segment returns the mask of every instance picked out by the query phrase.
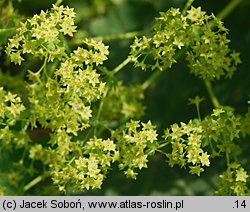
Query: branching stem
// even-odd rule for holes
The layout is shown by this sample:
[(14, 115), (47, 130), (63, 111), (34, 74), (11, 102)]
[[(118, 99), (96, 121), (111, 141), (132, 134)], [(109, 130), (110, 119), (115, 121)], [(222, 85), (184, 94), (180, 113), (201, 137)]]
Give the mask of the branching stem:
[(168, 156), (166, 155), (168, 154), (163, 151), (159, 149), (154, 150), (156, 151), (166, 156)]

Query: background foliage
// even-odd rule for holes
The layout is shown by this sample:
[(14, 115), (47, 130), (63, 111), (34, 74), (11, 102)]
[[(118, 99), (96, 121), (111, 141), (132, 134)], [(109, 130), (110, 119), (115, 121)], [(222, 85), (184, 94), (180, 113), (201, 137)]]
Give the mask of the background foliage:
[[(219, 174), (225, 170), (225, 161), (220, 158), (214, 159), (213, 166), (207, 168), (200, 176), (190, 175), (187, 170), (177, 167), (171, 168), (166, 164), (164, 155), (158, 154), (151, 157), (147, 169), (142, 169), (136, 180), (128, 179), (116, 167), (110, 172), (101, 189), (80, 193), (85, 195), (212, 195), (219, 179)], [(182, 0), (88, 0), (81, 1), (75, 0), (64, 0), (63, 4), (75, 8), (77, 31), (74, 40), (69, 40), (72, 49), (76, 47), (77, 40), (86, 37), (106, 36), (128, 32), (149, 30), (153, 25), (154, 19), (161, 11), (165, 11), (172, 7), (183, 7), (186, 1)], [(200, 107), (201, 116), (204, 117), (212, 112), (212, 106), (203, 81), (189, 74), (184, 58), (169, 70), (164, 72), (154, 81), (145, 94), (143, 102), (146, 107), (142, 121), (151, 120), (157, 127), (158, 132), (163, 133), (164, 129), (174, 123), (185, 122), (197, 117), (196, 107), (188, 105), (188, 99), (198, 95), (205, 98)], [(250, 92), (250, 76), (249, 72), (250, 62), (250, 24), (249, 20), (250, 0), (242, 0), (238, 7), (224, 19), (225, 26), (229, 29), (230, 47), (241, 53), (242, 62), (232, 79), (223, 79), (213, 82), (213, 88), (221, 104), (231, 106), (235, 108), (236, 113), (245, 114), (248, 109), (247, 103)], [(13, 1), (0, 0), (0, 29), (10, 28), (18, 26), (21, 20), (25, 20), (26, 16), (30, 17), (42, 10), (49, 9), (54, 1), (33, 1), (29, 0)], [(1, 85), (14, 92), (18, 90), (22, 82), (18, 80), (20, 73), (20, 67), (10, 64), (6, 58), (3, 47), (7, 44), (7, 39), (13, 34), (13, 30), (5, 31), (0, 31), (0, 40), (1, 50), (0, 79)], [(132, 39), (120, 39), (108, 40), (103, 42), (109, 46), (110, 54), (105, 64), (108, 69), (112, 70), (127, 57)], [(143, 82), (152, 73), (134, 69), (130, 63), (118, 74), (118, 78), (123, 80), (125, 85), (129, 85)], [(227, 4), (229, 0), (213, 1), (204, 1), (198, 0), (194, 2), (194, 6), (202, 6), (202, 10), (218, 14)], [(246, 170), (250, 171), (249, 157), (250, 141), (248, 136), (240, 144), (243, 152), (240, 159), (243, 166)], [(46, 186), (46, 192), (55, 192), (45, 180), (28, 191), (32, 195), (40, 194)], [(8, 169), (8, 160), (19, 156), (1, 153), (0, 169), (4, 174)], [(15, 184), (15, 176), (2, 174), (1, 183), (5, 183), (11, 193), (15, 190), (15, 186), (6, 183), (11, 180)], [(42, 65), (29, 61), (24, 64), (28, 68)]]

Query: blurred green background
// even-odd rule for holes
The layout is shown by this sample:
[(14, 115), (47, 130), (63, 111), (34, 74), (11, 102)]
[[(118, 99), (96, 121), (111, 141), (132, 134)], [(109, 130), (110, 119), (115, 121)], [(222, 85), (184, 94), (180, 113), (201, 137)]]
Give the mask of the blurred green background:
[[(116, 167), (111, 171), (103, 185), (101, 190), (84, 192), (83, 195), (212, 195), (217, 183), (219, 174), (226, 169), (225, 162), (223, 158), (211, 161), (211, 167), (206, 168), (200, 177), (190, 175), (187, 170), (178, 168), (171, 168), (166, 164), (164, 155), (156, 154), (150, 161), (148, 168), (141, 171), (136, 181), (128, 179)], [(128, 32), (146, 30), (151, 28), (160, 11), (165, 11), (172, 7), (184, 8), (185, 0), (67, 0), (63, 0), (63, 4), (75, 8), (76, 14), (76, 24), (78, 27), (77, 38), (99, 36), (103, 36)], [(150, 119), (154, 124), (158, 126), (158, 130), (162, 135), (164, 129), (173, 123), (186, 122), (198, 116), (195, 107), (188, 105), (188, 98), (192, 98), (198, 95), (205, 98), (205, 102), (201, 104), (201, 115), (203, 117), (210, 113), (213, 109), (203, 82), (190, 74), (183, 58), (169, 70), (163, 72), (154, 82), (146, 92), (144, 103), (147, 109), (141, 121), (146, 121)], [(229, 30), (229, 37), (231, 40), (230, 47), (241, 53), (242, 63), (232, 79), (222, 79), (213, 83), (214, 91), (222, 105), (228, 105), (234, 107), (237, 113), (242, 114), (247, 112), (250, 89), (250, 0), (242, 0), (239, 6), (223, 20), (226, 26)], [(105, 64), (110, 70), (115, 67), (127, 57), (132, 39), (118, 40), (104, 42), (109, 46), (110, 54), (109, 59)], [(21, 0), (13, 0), (13, 5), (16, 10), (22, 17), (17, 17), (19, 19), (36, 14), (51, 7), (51, 4), (57, 2), (50, 0), (43, 1)], [(127, 85), (143, 82), (152, 72), (150, 71), (146, 72), (139, 70), (135, 70), (132, 65), (129, 65), (118, 74), (118, 78), (123, 80)], [(194, 5), (200, 7), (209, 14), (212, 13), (217, 14), (231, 1), (223, 0), (218, 1), (214, 0), (207, 1), (201, 0), (195, 0)], [(243, 151), (241, 161), (245, 169), (250, 171), (249, 156), (250, 142), (249, 138), (244, 140), (240, 140)], [(11, 26), (17, 24), (1, 18), (1, 27)], [(2, 47), (6, 44), (7, 34), (1, 35), (1, 42), (0, 43)], [(31, 190), (32, 194), (39, 194), (39, 189), (36, 188)], [(6, 64), (3, 63), (1, 58), (1, 70), (5, 70)], [(1, 5), (6, 7), (6, 3)], [(77, 47), (72, 45), (72, 49)], [(1, 57), (3, 57), (3, 50)]]

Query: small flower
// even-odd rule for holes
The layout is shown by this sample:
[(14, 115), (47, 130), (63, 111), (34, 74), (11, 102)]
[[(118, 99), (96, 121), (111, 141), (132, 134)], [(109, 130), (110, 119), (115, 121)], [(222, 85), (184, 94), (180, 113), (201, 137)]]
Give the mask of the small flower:
[(181, 138), (183, 134), (183, 133), (182, 129), (177, 125), (179, 124), (173, 124), (171, 127), (172, 132), (171, 133), (171, 137), (175, 140), (176, 139), (177, 140)]
[(115, 145), (113, 140), (107, 139), (108, 140), (104, 140), (102, 143), (104, 147), (103, 150), (106, 151), (114, 151), (114, 153), (116, 149), (116, 145)]
[(203, 12), (201, 11), (201, 7), (196, 8), (192, 6), (190, 10), (187, 11), (188, 14), (187, 17), (189, 19), (193, 22), (202, 22), (200, 21), (204, 19), (205, 12)]
[(193, 148), (189, 150), (188, 151), (187, 155), (186, 157), (188, 158), (188, 162), (193, 164), (194, 166), (199, 160), (200, 149), (198, 148)]
[(130, 122), (126, 123), (126, 127), (127, 127), (129, 131), (134, 132), (136, 132), (138, 127), (140, 126), (139, 121), (137, 121), (131, 120)]
[(143, 156), (138, 157), (136, 162), (139, 169), (146, 168), (147, 168), (147, 161), (148, 163), (147, 155), (141, 155)]
[(199, 158), (202, 165), (203, 166), (209, 166), (210, 164), (209, 158), (210, 154), (209, 156), (206, 151), (205, 154), (203, 151), (202, 154)]
[(230, 55), (236, 65), (242, 63), (242, 61), (240, 59), (240, 53), (238, 53), (234, 51), (230, 54)]
[(199, 174), (205, 170), (199, 166), (190, 166), (189, 169), (190, 167), (190, 172), (191, 174), (195, 174), (199, 176), (201, 175)]
[(19, 51), (15, 52), (10, 53), (10, 60), (16, 64), (21, 65), (21, 62), (25, 60), (21, 57), (21, 52)]
[(196, 134), (192, 133), (188, 138), (188, 145), (195, 146), (199, 147), (201, 143), (201, 135)]
[(64, 21), (61, 25), (61, 26), (60, 32), (63, 32), (64, 35), (70, 35), (68, 36), (73, 37), (73, 33), (77, 31), (76, 30), (77, 27), (73, 25), (72, 24), (67, 22), (68, 21)]
[(217, 116), (215, 117), (221, 116), (219, 115), (225, 112), (222, 108), (215, 108), (217, 109), (213, 109), (213, 113), (212, 116)]
[(246, 171), (242, 168), (240, 168), (240, 169), (236, 171), (236, 181), (246, 182), (246, 180), (247, 180), (249, 176)]
[(74, 11), (74, 8), (69, 8), (67, 5), (66, 9), (65, 7), (63, 11), (62, 11), (64, 15), (68, 16), (70, 18), (74, 18), (76, 15)]
[(178, 49), (181, 49), (184, 45), (184, 43), (179, 39), (175, 38), (174, 42), (172, 43), (178, 47)]
[(150, 120), (146, 123), (142, 123), (143, 128), (141, 129), (145, 131), (148, 130), (152, 130), (156, 127), (153, 125), (152, 124)]
[(41, 144), (37, 144), (33, 146), (32, 146), (30, 150), (29, 151), (29, 157), (32, 159), (37, 159), (41, 157), (43, 153), (43, 148)]
[(170, 11), (173, 17), (174, 16), (181, 14), (180, 13), (180, 9), (178, 8), (171, 8)]
[(145, 133), (147, 138), (146, 139), (152, 143), (155, 141), (157, 141), (157, 137), (158, 135), (155, 130), (149, 130), (145, 131)]
[(124, 172), (126, 176), (132, 178), (132, 179), (136, 179), (136, 176), (139, 174), (133, 171), (135, 170), (129, 169)]

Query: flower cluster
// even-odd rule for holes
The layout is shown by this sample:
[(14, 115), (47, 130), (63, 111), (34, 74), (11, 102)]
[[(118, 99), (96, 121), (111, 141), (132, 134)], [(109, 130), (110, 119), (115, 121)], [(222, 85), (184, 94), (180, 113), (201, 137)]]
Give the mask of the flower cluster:
[[(36, 61), (38, 57), (44, 62), (38, 71), (30, 70), (25, 70), (24, 80), (15, 84), (16, 87), (25, 87), (23, 94), (19, 96), (7, 91), (0, 87), (0, 139), (1, 147), (9, 150), (18, 149), (22, 154), (16, 154), (15, 163), (10, 160), (10, 167), (6, 174), (10, 182), (17, 187), (19, 182), (25, 178), (34, 176), (34, 170), (40, 172), (41, 176), (28, 183), (22, 190), (26, 191), (44, 177), (50, 177), (55, 185), (63, 192), (82, 191), (92, 189), (100, 189), (107, 175), (113, 164), (117, 163), (119, 168), (128, 177), (136, 179), (139, 170), (147, 167), (149, 157), (158, 152), (166, 155), (170, 166), (177, 165), (190, 168), (190, 173), (200, 175), (204, 168), (210, 166), (211, 158), (226, 155), (228, 170), (221, 175), (220, 187), (216, 194), (241, 195), (246, 195), (249, 175), (239, 164), (234, 163), (230, 164), (230, 158), (237, 158), (239, 152), (235, 141), (241, 136), (250, 135), (250, 111), (243, 117), (237, 116), (231, 108), (224, 107), (214, 109), (211, 115), (207, 116), (202, 120), (198, 109), (199, 120), (192, 120), (187, 123), (174, 124), (165, 130), (164, 139), (158, 141), (156, 128), (149, 120), (147, 123), (131, 120), (140, 118), (143, 114), (145, 108), (140, 101), (144, 98), (142, 85), (125, 86), (122, 82), (115, 78), (116, 70), (108, 73), (107, 68), (101, 67), (108, 56), (109, 52), (108, 48), (98, 39), (84, 39), (80, 46), (71, 51), (64, 36), (72, 37), (77, 28), (74, 24), (75, 11), (67, 7), (54, 5), (52, 9), (34, 16), (21, 24), (16, 33), (9, 41), (6, 51), (12, 62), (19, 65), (29, 56), (30, 61)], [(178, 58), (179, 53), (186, 51), (186, 58), (192, 73), (199, 77), (209, 80), (218, 79), (224, 75), (231, 77), (240, 61), (239, 54), (229, 49), (226, 30), (221, 21), (197, 8), (192, 7), (188, 11), (181, 13), (179, 9), (171, 9), (156, 19), (153, 36), (149, 37), (136, 38), (131, 46), (130, 59), (134, 62), (136, 67), (147, 68), (154, 70), (163, 70), (172, 66)], [(203, 99), (197, 98), (190, 101), (199, 109), (199, 104)], [(104, 82), (100, 72), (107, 73), (108, 79)], [(41, 161), (42, 168), (35, 169), (37, 160)], [(7, 74), (0, 74), (0, 78), (6, 78)], [(4, 191), (0, 183), (0, 194)], [(4, 86), (8, 83), (7, 79)], [(8, 77), (13, 80), (12, 76)]]
[[(78, 131), (84, 129), (88, 126), (87, 122), (91, 116), (92, 111), (90, 107), (91, 102), (99, 99), (104, 91), (105, 84), (99, 80), (99, 75), (94, 68), (102, 63), (107, 59), (108, 49), (101, 41), (91, 40), (86, 39), (85, 42), (86, 49), (79, 47), (72, 53), (68, 56), (65, 51), (61, 34), (72, 36), (75, 31), (74, 20), (75, 14), (73, 10), (67, 7), (60, 6), (60, 7), (54, 5), (50, 11), (42, 11), (40, 15), (36, 15), (24, 23), (21, 23), (21, 27), (17, 29), (17, 33), (10, 41), (6, 49), (7, 54), (9, 54), (11, 61), (20, 64), (23, 59), (20, 55), (27, 53), (41, 57), (45, 57), (44, 64), (39, 71), (35, 73), (30, 71), (28, 75), (30, 82), (28, 86), (28, 98), (30, 106), (32, 109), (29, 119), (32, 127), (37, 127), (36, 122), (40, 123), (43, 127), (51, 129), (52, 131), (61, 130), (66, 130), (67, 133), (72, 133), (76, 135)], [(46, 66), (47, 61), (53, 61), (54, 58), (61, 60), (60, 67), (53, 73), (47, 73)]]
[[(210, 166), (210, 155), (202, 149), (207, 146), (212, 147), (212, 151), (213, 157), (224, 153), (231, 154), (234, 150), (234, 154), (237, 154), (237, 147), (234, 141), (239, 137), (240, 127), (240, 119), (234, 115), (232, 110), (229, 108), (224, 109), (220, 108), (216, 108), (213, 112), (211, 116), (207, 116), (203, 121), (195, 120), (190, 120), (189, 123), (174, 124), (169, 128), (165, 130), (165, 138), (167, 142), (171, 143), (172, 148), (172, 152), (167, 154), (169, 166), (178, 165), (184, 167), (189, 163), (190, 173), (200, 175), (204, 170), (202, 166)], [(218, 153), (216, 152), (218, 149)]]
[[(79, 132), (83, 132), (86, 128), (90, 126), (89, 121), (92, 116), (92, 104), (102, 97), (106, 86), (104, 82), (100, 79), (100, 75), (97, 71), (97, 67), (103, 64), (109, 54), (108, 47), (98, 40), (84, 39), (84, 47), (79, 47), (69, 54), (65, 51), (63, 35), (73, 36), (73, 32), (75, 32), (74, 19), (75, 14), (73, 10), (67, 7), (59, 6), (54, 6), (50, 11), (42, 12), (23, 23), (9, 43), (6, 50), (9, 55), (12, 62), (19, 64), (24, 60), (20, 54), (29, 54), (35, 57), (39, 57), (43, 58), (44, 62), (41, 68), (36, 72), (28, 70), (27, 96), (26, 103), (29, 109), (26, 114), (27, 124), (26, 131), (29, 127), (30, 131), (45, 129), (48, 141), (44, 143), (29, 144), (29, 158), (33, 160), (41, 160), (49, 169), (55, 184), (59, 185), (60, 190), (65, 190), (67, 184), (75, 183), (75, 189), (80, 189), (99, 188), (106, 172), (111, 157), (114, 157), (109, 140), (102, 141), (98, 139), (94, 139), (90, 141), (85, 145), (80, 145), (81, 142), (75, 142), (78, 140)], [(16, 118), (24, 108), (19, 97), (8, 93), (2, 95), (5, 99), (4, 105), (9, 103), (10, 107), (6, 107), (6, 111), (0, 111), (1, 114), (12, 116)], [(49, 69), (49, 62), (57, 59), (55, 68)], [(11, 136), (10, 132), (1, 133), (2, 137), (6, 135)], [(95, 166), (100, 167), (100, 171), (95, 170)], [(35, 142), (37, 138), (30, 137)], [(103, 146), (92, 146), (99, 144)], [(7, 127), (0, 130), (7, 130)], [(16, 135), (16, 139), (21, 137)]]
[(210, 116), (205, 117), (205, 118), (202, 122), (202, 127), (204, 130), (204, 145), (213, 145), (215, 149), (218, 148), (219, 154), (227, 153), (228, 154), (233, 154), (231, 153), (237, 154), (237, 151), (238, 147), (235, 143), (235, 141), (239, 138), (241, 122), (240, 123), (240, 118), (236, 115), (234, 113), (233, 109), (229, 107), (224, 107), (226, 108), (220, 108), (214, 109), (212, 115)]
[(102, 65), (104, 61), (108, 59), (107, 56), (109, 54), (108, 47), (103, 44), (102, 41), (98, 40), (90, 39), (86, 39), (82, 41), (86, 46), (87, 44), (87, 49), (82, 49), (84, 48), (78, 47), (74, 52), (74, 54), (72, 54), (72, 58), (75, 63), (80, 66), (83, 64), (87, 65), (85, 66), (94, 65)]
[(53, 163), (52, 176), (54, 183), (58, 186), (60, 191), (66, 191), (67, 186), (76, 191), (81, 189), (81, 191), (86, 190), (99, 188), (100, 189), (104, 179), (105, 179), (107, 173), (110, 168), (112, 163), (116, 161), (119, 157), (119, 153), (116, 148), (115, 142), (109, 139), (105, 140), (95, 137), (90, 139), (83, 148), (81, 155), (72, 160), (72, 162), (63, 164), (64, 166), (59, 165), (59, 167), (57, 163)]
[(189, 163), (190, 173), (200, 175), (204, 170), (202, 166), (210, 166), (209, 154), (202, 149), (202, 140), (203, 130), (201, 126), (197, 125), (196, 122), (191, 120), (188, 124), (183, 123), (179, 126), (178, 124), (173, 124), (170, 128), (165, 130), (165, 139), (171, 143), (172, 147), (172, 152), (167, 154), (169, 166), (179, 165), (184, 168)]
[(164, 70), (171, 67), (173, 63), (175, 63), (178, 56), (176, 55), (177, 51), (183, 49), (184, 47), (187, 52), (187, 60), (192, 73), (201, 78), (210, 80), (215, 79), (220, 79), (221, 76), (226, 75), (227, 77), (231, 77), (236, 69), (236, 67), (240, 62), (239, 53), (230, 50), (228, 46), (229, 41), (226, 36), (228, 30), (224, 27), (222, 22), (213, 15), (209, 16), (202, 12), (200, 7), (197, 8), (191, 7), (184, 16), (178, 9), (173, 8), (164, 13), (160, 14), (155, 23), (153, 37), (149, 38), (145, 37), (141, 38), (136, 38), (131, 46), (130, 56), (136, 67), (140, 67), (143, 69), (149, 68), (153, 70)]
[(0, 140), (2, 145), (8, 148), (12, 147), (13, 144), (16, 148), (20, 148), (24, 146), (28, 143), (29, 139), (28, 135), (25, 131), (25, 129), (19, 130), (14, 128), (14, 127), (21, 119), (22, 112), (24, 112), (26, 108), (25, 107), (22, 103), (20, 97), (13, 93), (4, 91), (2, 87), (0, 87)]
[(242, 196), (240, 195), (244, 196), (249, 195), (248, 190), (247, 182), (249, 181), (249, 176), (242, 166), (236, 162), (234, 163), (229, 164), (228, 169), (220, 175), (220, 179), (217, 191), (215, 191), (215, 195), (221, 195), (226, 196), (224, 195), (235, 196), (233, 195)]
[(148, 156), (153, 153), (156, 148), (157, 144), (157, 135), (154, 124), (153, 126), (150, 121), (147, 123), (141, 123), (141, 125), (139, 121), (134, 121), (132, 120), (126, 124), (126, 128), (121, 131), (115, 131), (112, 136), (116, 143), (117, 147), (119, 151), (119, 160), (118, 158), (119, 165), (120, 170), (126, 170), (124, 172), (126, 176), (131, 178), (136, 179), (137, 174), (136, 169), (147, 168)]
[[(15, 9), (13, 2), (10, 2), (0, 1), (0, 12), (1, 16), (0, 17), (1, 29), (7, 28), (15, 26), (18, 26), (19, 22), (20, 24), (20, 19), (21, 19), (25, 18), (20, 14), (19, 15), (19, 11)], [(2, 44), (5, 39), (1, 39), (0, 43)]]
[(182, 49), (185, 43), (190, 40), (188, 36), (186, 36), (186, 29), (188, 25), (187, 22), (186, 17), (184, 17), (178, 9), (173, 9), (173, 8), (164, 13), (160, 13), (160, 17), (156, 18), (156, 22), (154, 28), (154, 33), (152, 38), (143, 37), (141, 38), (136, 38), (131, 46), (130, 56), (136, 67), (140, 67), (143, 69), (149, 68), (153, 70), (164, 70), (172, 66), (176, 61), (174, 57), (178, 49)]
[[(205, 20), (204, 24), (200, 25), (199, 22), (195, 24), (192, 24), (191, 29), (193, 33), (193, 39), (191, 43), (191, 50), (187, 52), (187, 56), (186, 58), (189, 64), (189, 68), (193, 74), (204, 79), (212, 80), (215, 79), (220, 79), (221, 76), (225, 75), (230, 78), (231, 78), (236, 70), (236, 66), (241, 63), (238, 53), (229, 49), (228, 44), (231, 41), (227, 39), (228, 30), (224, 27), (222, 22), (213, 15), (209, 16), (204, 16)], [(194, 14), (198, 13), (198, 9), (192, 8), (190, 12), (193, 10)], [(215, 24), (215, 28), (211, 28), (211, 23)]]
[(74, 21), (75, 13), (72, 8), (60, 6), (59, 7), (54, 5), (51, 10), (46, 12), (42, 11), (39, 15), (35, 15), (30, 19), (23, 23), (21, 23), (21, 27), (18, 28), (14, 37), (10, 39), (8, 45), (6, 49), (6, 53), (10, 56), (10, 60), (16, 64), (21, 64), (24, 59), (22, 55), (27, 54), (32, 54), (37, 57), (47, 57), (49, 61), (53, 61), (56, 57), (59, 59), (65, 55), (65, 48), (62, 39), (60, 39), (60, 35), (67, 35), (72, 37), (74, 32), (76, 32), (76, 26), (74, 26)]
[(2, 87), (0, 87), (0, 121), (1, 125), (3, 120), (5, 117), (9, 117), (7, 118), (10, 119), (9, 125), (14, 125), (15, 123), (11, 122), (15, 120), (20, 116), (21, 112), (25, 110), (25, 108), (21, 101), (21, 98), (15, 94), (13, 94), (10, 92), (8, 92), (4, 91)]
[(91, 116), (92, 116), (91, 103), (92, 102), (100, 98), (104, 91), (106, 85), (99, 79), (99, 75), (95, 70), (94, 65), (102, 63), (106, 58), (105, 56), (108, 52), (107, 49), (104, 45), (100, 45), (94, 48), (92, 47), (93, 41), (90, 40), (90, 45), (88, 45), (88, 41), (85, 42), (89, 49), (79, 48), (72, 53), (69, 58), (61, 63), (59, 68), (55, 72), (52, 78), (49, 78), (46, 83), (41, 83), (41, 77), (39, 73), (30, 72), (29, 76), (32, 82), (29, 86), (29, 101), (33, 109), (30, 118), (35, 127), (35, 122), (37, 121), (45, 127), (53, 130), (66, 130), (67, 133), (73, 133), (75, 136), (79, 130), (85, 129), (88, 125), (87, 123)]

